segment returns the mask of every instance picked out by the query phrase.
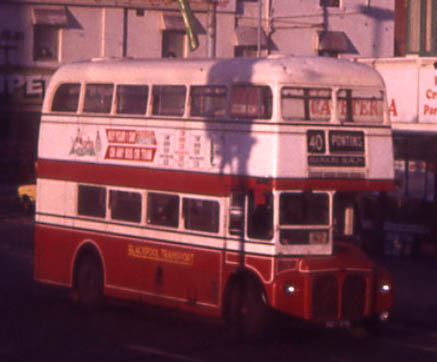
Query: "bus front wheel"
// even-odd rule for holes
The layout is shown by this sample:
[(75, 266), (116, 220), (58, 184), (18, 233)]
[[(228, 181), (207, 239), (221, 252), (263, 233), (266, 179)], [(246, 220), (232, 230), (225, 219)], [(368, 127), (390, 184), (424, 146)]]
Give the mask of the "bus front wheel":
[(83, 307), (87, 309), (94, 309), (101, 304), (103, 297), (103, 276), (100, 264), (96, 259), (96, 258), (90, 255), (84, 255), (79, 261), (77, 266), (75, 287), (73, 294), (75, 300)]
[(269, 310), (263, 293), (260, 288), (253, 282), (249, 280), (236, 283), (232, 286), (229, 294), (227, 314), (226, 319), (231, 338), (238, 341), (253, 341), (261, 338), (264, 334), (268, 326), (269, 316)]

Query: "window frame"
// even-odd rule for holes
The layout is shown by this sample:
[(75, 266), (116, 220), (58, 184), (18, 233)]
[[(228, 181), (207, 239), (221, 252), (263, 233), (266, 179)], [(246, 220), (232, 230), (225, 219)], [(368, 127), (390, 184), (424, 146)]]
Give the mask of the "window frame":
[(329, 8), (341, 8), (342, 4), (342, 0), (319, 0), (319, 6), (322, 8), (328, 7)]
[[(190, 88), (190, 94), (189, 98), (190, 106), (190, 117), (209, 117), (216, 118), (225, 117), (227, 113), (229, 92), (227, 87), (224, 85), (191, 85)], [(200, 99), (199, 103), (203, 103), (197, 108), (208, 108), (203, 104), (207, 103), (209, 98), (211, 103), (216, 103), (215, 100), (223, 101), (223, 107), (218, 109), (220, 110), (219, 114), (212, 114), (207, 111), (203, 112), (194, 113), (192, 109), (196, 109), (195, 102), (196, 99)], [(213, 89), (213, 94), (194, 94), (200, 89), (204, 90), (208, 90)], [(224, 91), (224, 95), (218, 94), (214, 92), (219, 89)]]
[[(437, 55), (437, 31), (435, 30), (437, 27), (437, 0), (414, 0), (414, 3), (410, 0), (407, 5), (406, 38), (406, 49), (408, 54), (416, 54), (426, 56), (433, 56)], [(416, 44), (412, 44), (413, 40), (417, 35)], [(417, 23), (413, 23), (413, 18), (416, 18)], [(413, 14), (413, 10), (417, 10), (417, 13)], [(415, 5), (419, 8), (414, 9)], [(418, 32), (414, 36), (414, 32)]]
[[(56, 89), (51, 100), (50, 106), (50, 110), (51, 112), (76, 113), (79, 111), (79, 107), (81, 94), (81, 85), (79, 82), (75, 83), (71, 82), (67, 82), (65, 83), (60, 83)], [(56, 108), (55, 107), (55, 101), (57, 100), (58, 92), (65, 86), (77, 86), (78, 88), (77, 97), (75, 101), (75, 106), (74, 110), (70, 109), (63, 109), (62, 107)], [(60, 101), (60, 105), (65, 104), (66, 102), (63, 98), (61, 103)]]
[[(96, 218), (101, 219), (105, 219), (107, 214), (107, 187), (103, 186), (84, 184), (77, 184), (77, 193), (76, 212), (78, 216)], [(87, 208), (91, 208), (87, 203), (90, 201), (89, 193), (86, 195), (80, 191), (82, 190), (88, 189), (88, 191), (99, 191), (101, 195), (94, 195), (101, 199), (96, 201), (99, 203), (96, 205), (92, 205), (91, 211), (84, 211), (84, 207)], [(82, 204), (83, 201), (86, 204)]]
[[(303, 87), (292, 85), (283, 85), (280, 90), (280, 104), (281, 120), (285, 122), (301, 122), (305, 123), (314, 122), (326, 123), (330, 122), (333, 116), (333, 99), (332, 99), (334, 92), (332, 88), (324, 87)], [(283, 99), (294, 99), (303, 102), (303, 118), (293, 117), (284, 117), (284, 106)], [(312, 106), (310, 102), (314, 100), (327, 100), (329, 108), (328, 110), (328, 114), (326, 118), (312, 118), (311, 113)], [(302, 90), (304, 94), (300, 95), (290, 96), (284, 98), (283, 92), (289, 90)], [(311, 96), (311, 92), (320, 92), (325, 91), (329, 92), (328, 96), (323, 96), (317, 95)]]
[[(113, 220), (124, 222), (134, 223), (138, 224), (142, 222), (143, 202), (142, 193), (138, 190), (125, 190), (109, 188), (108, 191), (108, 199), (109, 215), (112, 221)], [(130, 197), (130, 200), (124, 199), (122, 198), (127, 196)], [(138, 202), (135, 206), (133, 201)], [(135, 200), (133, 200), (132, 196), (135, 196)], [(136, 208), (131, 207), (134, 205)]]
[[(107, 83), (92, 82), (88, 83), (85, 83), (84, 87), (83, 98), (82, 113), (97, 114), (101, 115), (104, 114), (111, 114), (114, 102), (114, 97), (115, 87), (114, 83)], [(91, 98), (89, 95), (87, 98), (89, 87), (102, 88), (111, 88), (111, 94), (99, 93)], [(98, 97), (101, 101), (96, 101)], [(92, 103), (87, 103), (92, 101), (90, 100), (93, 99)]]
[[(384, 124), (385, 120), (384, 114), (386, 105), (385, 102), (385, 94), (383, 90), (374, 88), (370, 89), (350, 88), (339, 88), (336, 93), (337, 111), (337, 118), (340, 123), (345, 124), (376, 125), (380, 125)], [(363, 120), (359, 117), (363, 114), (355, 115), (354, 107), (353, 102), (355, 101), (366, 100), (370, 102), (375, 98), (377, 108), (381, 106), (381, 113), (379, 119), (375, 120)], [(380, 97), (378, 98), (372, 97), (358, 96), (354, 97), (352, 92), (370, 92), (379, 93)], [(342, 102), (346, 102), (346, 106), (345, 108), (346, 112), (343, 116), (342, 111), (343, 107), (341, 104)], [(342, 97), (341, 95), (342, 91), (346, 93), (346, 96)], [(360, 108), (360, 113), (362, 113), (362, 108)], [(370, 111), (372, 108), (370, 106)]]
[[(274, 97), (272, 88), (268, 85), (263, 84), (243, 83), (233, 83), (231, 85), (229, 103), (229, 115), (231, 119), (244, 120), (271, 120), (273, 115), (273, 107)], [(257, 89), (262, 90), (263, 104), (266, 99), (266, 94), (263, 92), (267, 90), (269, 92), (267, 100), (268, 104), (261, 105), (261, 102), (249, 102), (250, 94), (248, 94), (246, 89), (246, 94), (243, 95), (245, 99), (245, 103), (241, 103), (234, 102), (236, 99), (236, 88)], [(235, 106), (245, 107), (245, 111), (234, 111), (233, 108)], [(254, 105), (255, 103), (256, 112), (250, 112), (248, 108)], [(261, 107), (265, 107), (264, 111), (260, 111)], [(255, 96), (259, 98), (259, 94)]]
[[(182, 211), (183, 223), (184, 229), (196, 232), (209, 233), (218, 234), (220, 230), (220, 205), (219, 200), (196, 197), (186, 196), (182, 196)], [(196, 216), (194, 216), (192, 220), (190, 211), (194, 211), (192, 204), (196, 203), (202, 203), (203, 205), (197, 210), (201, 213), (205, 214), (209, 212), (205, 217), (212, 220), (210, 225), (204, 228), (195, 226), (196, 220)], [(203, 206), (208, 204), (212, 207), (208, 210)], [(194, 223), (190, 225), (190, 221)], [(189, 202), (191, 205), (186, 204)]]
[[(149, 85), (145, 84), (116, 84), (115, 89), (114, 100), (115, 106), (114, 113), (118, 115), (146, 115), (148, 111), (149, 106), (150, 94), (150, 89)], [(120, 89), (130, 89), (132, 90), (136, 88), (144, 88), (145, 90), (145, 102), (140, 105), (145, 108), (143, 112), (137, 111), (134, 112), (124, 111), (124, 108), (120, 109), (121, 98)], [(137, 101), (141, 96), (144, 96), (144, 94), (136, 94), (134, 92), (129, 94), (130, 97), (137, 97)], [(129, 99), (128, 103), (132, 101)], [(136, 104), (138, 108), (139, 104)]]
[[(297, 248), (297, 250), (302, 250), (299, 248), (308, 248), (321, 247), (323, 248), (329, 246), (332, 240), (331, 236), (332, 232), (332, 196), (329, 192), (321, 191), (315, 191), (311, 192), (311, 195), (316, 195), (325, 196), (327, 199), (327, 208), (326, 223), (283, 223), (282, 196), (289, 194), (301, 195), (301, 197), (306, 197), (305, 192), (293, 191), (283, 191), (278, 194), (277, 204), (278, 216), (278, 240), (280, 245), (284, 246)], [(283, 235), (295, 233), (298, 236), (307, 236), (307, 241), (304, 243), (283, 243)], [(321, 238), (325, 238), (324, 242), (317, 242)]]
[[(187, 86), (179, 84), (153, 84), (151, 92), (151, 100), (152, 104), (151, 108), (151, 114), (154, 116), (179, 117), (183, 117), (185, 114), (187, 106), (186, 107), (187, 97)], [(175, 106), (169, 107), (167, 103), (165, 105), (166, 99), (169, 99), (169, 93), (163, 92), (166, 88), (174, 88), (174, 89), (178, 88), (183, 89), (183, 100), (179, 100), (179, 107)], [(169, 112), (170, 109), (180, 109), (177, 113), (176, 111)], [(178, 96), (177, 91), (173, 96)], [(162, 111), (163, 108), (166, 111)], [(159, 94), (157, 93), (160, 89)], [(182, 106), (181, 110), (180, 106)]]
[[(181, 204), (181, 194), (173, 194), (157, 191), (148, 191), (146, 198), (146, 223), (148, 226), (159, 227), (166, 227), (174, 229), (178, 229), (180, 225), (180, 216), (181, 212), (180, 208)], [(157, 202), (158, 197), (168, 198), (168, 205), (151, 205), (152, 203)], [(155, 213), (155, 208), (152, 206), (161, 206), (165, 208), (171, 207), (170, 208), (169, 212), (166, 216), (165, 211), (162, 213)], [(157, 220), (158, 217), (165, 217), (168, 219), (163, 221)], [(176, 202), (175, 208), (171, 209), (172, 205), (169, 203)], [(176, 210), (175, 214), (173, 214), (172, 210)], [(152, 199), (156, 198), (156, 200)]]
[[(166, 29), (162, 31), (161, 46), (161, 58), (177, 58), (182, 59), (186, 57), (187, 39), (186, 32), (182, 30), (172, 29)], [(182, 44), (180, 44), (182, 54), (177, 54), (177, 52), (172, 52), (173, 48), (169, 47), (169, 35), (175, 35), (180, 36), (182, 40)]]
[[(61, 29), (57, 26), (42, 24), (33, 24), (33, 38), (32, 60), (36, 62), (59, 62), (60, 50), (60, 36)], [(54, 41), (54, 44), (50, 44), (50, 48), (54, 47), (51, 50), (55, 53), (51, 56), (46, 56), (38, 55), (37, 53), (41, 52), (43, 48), (43, 45), (47, 43), (47, 33), (41, 34), (40, 31), (47, 32), (49, 31), (54, 33), (50, 41)]]

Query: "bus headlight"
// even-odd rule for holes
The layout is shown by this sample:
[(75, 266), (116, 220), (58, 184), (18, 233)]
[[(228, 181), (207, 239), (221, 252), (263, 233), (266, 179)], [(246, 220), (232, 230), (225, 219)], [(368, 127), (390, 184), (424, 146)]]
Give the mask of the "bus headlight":
[(295, 286), (293, 284), (289, 283), (287, 283), (286, 285), (285, 283), (284, 289), (284, 293), (287, 295), (293, 295), (295, 294), (297, 290)]
[(389, 294), (387, 293), (391, 292), (391, 285), (387, 282), (382, 282), (380, 285), (380, 286), (379, 290), (381, 294)]

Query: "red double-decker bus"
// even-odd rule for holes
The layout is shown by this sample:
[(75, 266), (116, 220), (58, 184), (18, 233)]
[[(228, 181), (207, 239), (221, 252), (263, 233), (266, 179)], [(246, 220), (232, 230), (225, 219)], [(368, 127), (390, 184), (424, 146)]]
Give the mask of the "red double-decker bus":
[(224, 318), (235, 333), (249, 337), (260, 334), (273, 310), (305, 320), (336, 325), (348, 325), (387, 318), (392, 306), (391, 281), (350, 239), (354, 234), (356, 200), (362, 192), (390, 190), (393, 185), (393, 162), (391, 130), (387, 112), (384, 84), (377, 72), (364, 65), (341, 60), (313, 57), (304, 58), (281, 56), (262, 59), (156, 60), (97, 59), (62, 66), (53, 76), (44, 101), (39, 139), (34, 274), (37, 281), (71, 288), (78, 300), (85, 305), (94, 305), (107, 296), (180, 308), (197, 313)]

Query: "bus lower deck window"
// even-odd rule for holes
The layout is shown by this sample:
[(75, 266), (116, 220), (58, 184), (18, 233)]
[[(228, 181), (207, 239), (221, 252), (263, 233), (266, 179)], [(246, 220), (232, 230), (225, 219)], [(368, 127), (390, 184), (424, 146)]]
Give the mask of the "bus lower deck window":
[(148, 193), (147, 210), (147, 224), (166, 226), (173, 227), (178, 227), (179, 221), (179, 196), (175, 195), (156, 193)]
[(106, 189), (103, 187), (84, 185), (79, 185), (78, 192), (78, 214), (81, 215), (95, 217), (104, 218), (106, 214)]
[(137, 223), (141, 221), (141, 194), (136, 192), (131, 192), (111, 190), (110, 192), (110, 196), (111, 218), (117, 220), (128, 221)]
[(195, 199), (183, 198), (183, 209), (186, 229), (201, 231), (212, 232), (217, 233), (219, 224), (219, 206), (218, 202), (214, 201)]

